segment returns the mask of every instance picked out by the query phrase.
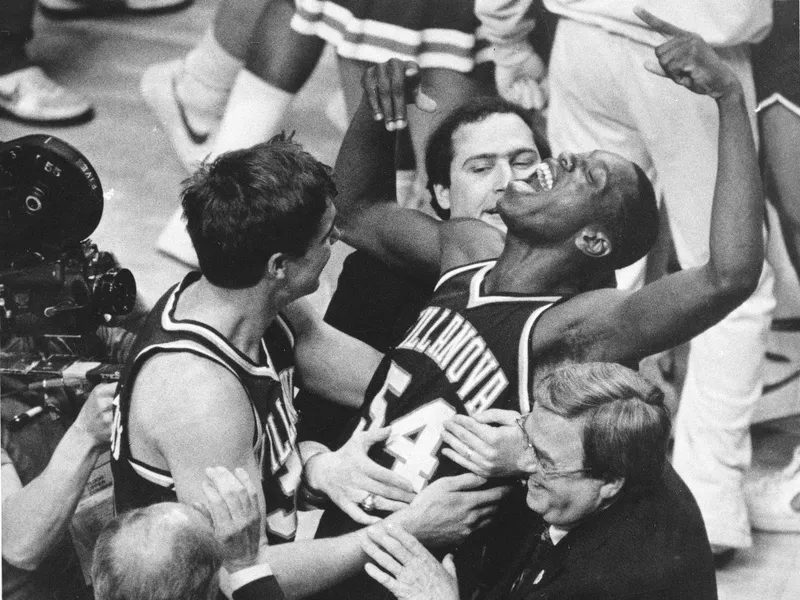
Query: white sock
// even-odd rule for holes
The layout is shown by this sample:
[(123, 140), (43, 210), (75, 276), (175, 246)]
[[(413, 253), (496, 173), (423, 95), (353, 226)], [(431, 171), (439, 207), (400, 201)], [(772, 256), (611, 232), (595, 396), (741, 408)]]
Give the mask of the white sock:
[(268, 83), (246, 69), (241, 69), (233, 86), (215, 144), (210, 158), (214, 158), (225, 152), (249, 147), (257, 143), (265, 141), (278, 132), (283, 116), (294, 95)]
[(237, 75), (243, 66), (243, 61), (231, 55), (219, 44), (214, 35), (213, 29), (209, 29), (200, 41), (185, 57), (183, 70), (177, 81), (176, 92), (185, 110), (191, 125), (201, 131), (210, 132), (218, 126), (223, 116), (228, 97)]

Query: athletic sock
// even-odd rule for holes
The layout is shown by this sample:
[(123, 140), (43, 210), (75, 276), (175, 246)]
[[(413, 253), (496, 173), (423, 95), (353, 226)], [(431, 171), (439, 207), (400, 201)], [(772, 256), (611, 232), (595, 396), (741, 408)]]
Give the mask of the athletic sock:
[(219, 124), (224, 113), (229, 94), (236, 78), (243, 65), (243, 60), (229, 54), (219, 43), (214, 36), (213, 29), (209, 29), (200, 41), (185, 57), (183, 70), (177, 79), (176, 86), (176, 93), (192, 128), (204, 132), (212, 132)]
[(246, 69), (241, 69), (231, 91), (225, 112), (211, 156), (213, 158), (227, 151), (249, 147), (257, 143), (265, 141), (277, 132), (284, 114), (295, 95), (285, 91), (265, 81)]

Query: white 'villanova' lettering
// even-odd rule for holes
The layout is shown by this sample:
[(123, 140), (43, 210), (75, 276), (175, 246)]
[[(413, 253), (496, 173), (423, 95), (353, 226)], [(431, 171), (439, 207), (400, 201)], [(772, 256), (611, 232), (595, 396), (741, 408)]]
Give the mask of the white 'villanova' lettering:
[(421, 353), (431, 358), (446, 375), (451, 383), (458, 387), (457, 393), (463, 402), (474, 392), (473, 397), (464, 405), (470, 415), (489, 408), (508, 385), (508, 380), (491, 350), (472, 325), (457, 313), (441, 307), (428, 307), (420, 315), (417, 322), (397, 348), (405, 349)]

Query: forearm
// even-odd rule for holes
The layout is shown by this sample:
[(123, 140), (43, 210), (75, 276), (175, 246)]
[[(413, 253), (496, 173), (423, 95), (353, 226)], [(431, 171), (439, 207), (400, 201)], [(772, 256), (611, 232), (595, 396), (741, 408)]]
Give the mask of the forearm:
[(16, 567), (28, 570), (35, 569), (64, 533), (72, 516), (97, 459), (102, 449), (90, 435), (75, 427), (68, 430), (59, 444), (45, 470), (25, 487), (3, 501), (2, 533), (3, 543), (2, 553), (5, 560)]
[(288, 599), (303, 598), (328, 588), (360, 572), (367, 560), (367, 556), (363, 553), (359, 539), (360, 532), (337, 537), (299, 542), (269, 547), (267, 558), (280, 586)]
[(475, 0), (475, 13), (481, 23), (480, 31), (482, 36), (494, 44), (500, 46), (512, 44), (518, 44), (525, 41), (527, 36), (535, 28), (535, 20), (532, 13), (533, 0)]
[(750, 293), (757, 283), (763, 263), (764, 200), (754, 139), (741, 86), (737, 83), (731, 91), (717, 99), (719, 110), (719, 147), (717, 179), (712, 210), (709, 265), (720, 287)]
[(376, 202), (396, 202), (395, 161), (395, 134), (387, 131), (382, 121), (375, 121), (366, 98), (362, 97), (361, 102), (343, 140), (335, 166), (338, 191), (335, 202), (343, 228), (342, 234), (344, 240), (350, 243), (348, 236), (352, 233), (352, 228), (347, 226), (357, 217), (360, 205)]

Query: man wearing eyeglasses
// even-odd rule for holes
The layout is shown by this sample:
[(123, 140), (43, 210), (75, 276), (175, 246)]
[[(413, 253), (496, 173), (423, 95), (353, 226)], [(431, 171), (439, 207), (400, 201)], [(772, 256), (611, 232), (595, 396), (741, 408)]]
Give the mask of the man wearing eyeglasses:
[[(477, 596), (481, 600), (563, 599), (576, 598), (662, 600), (709, 599), (717, 598), (713, 560), (700, 512), (689, 490), (665, 460), (671, 421), (660, 390), (631, 370), (612, 363), (589, 363), (560, 367), (536, 382), (534, 410), (518, 420), (526, 441), (527, 504), (531, 511), (527, 537), (496, 587)], [(362, 547), (376, 564), (367, 564), (367, 573), (388, 588), (399, 600), (458, 600), (458, 578), (449, 555), (441, 564), (419, 543), (399, 527), (371, 526)]]

